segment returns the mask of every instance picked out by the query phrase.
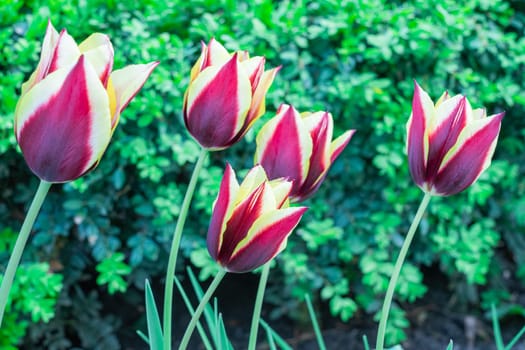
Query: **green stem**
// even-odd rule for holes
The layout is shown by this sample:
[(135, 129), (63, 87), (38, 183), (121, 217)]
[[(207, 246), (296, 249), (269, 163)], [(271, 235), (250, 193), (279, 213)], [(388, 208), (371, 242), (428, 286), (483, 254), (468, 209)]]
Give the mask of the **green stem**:
[(254, 309), (252, 319), (249, 341), (248, 350), (255, 350), (256, 346), (258, 330), (259, 326), (261, 312), (265, 291), (269, 274), (270, 268), (270, 261), (263, 266), (260, 278)]
[(45, 198), (52, 184), (42, 180), (41, 181), (22, 225), (3, 277), (0, 289), (0, 325), (1, 327), (3, 317), (10, 291), (16, 271), (20, 262), (23, 251), (29, 237), (32, 228), (38, 214)]
[(378, 331), (376, 346), (376, 350), (383, 350), (387, 323), (388, 318), (393, 296), (399, 275), (411, 243), (424, 213), (431, 198), (431, 194), (426, 193), (422, 200), (405, 239), (398, 257), (391, 277), (389, 283), (383, 304)]
[(163, 314), (163, 350), (171, 350), (172, 307), (173, 301), (173, 288), (176, 266), (178, 252), (182, 235), (184, 225), (187, 217), (188, 211), (194, 192), (198, 178), (208, 152), (206, 149), (202, 148), (191, 177), (181, 208), (174, 232), (173, 237), (166, 274)]
[(187, 327), (178, 350), (183, 350), (187, 348), (190, 339), (194, 329), (204, 309), (221, 281), (226, 274), (226, 270), (220, 269), (218, 273), (215, 277), (202, 298), (197, 308), (194, 313), (190, 322)]

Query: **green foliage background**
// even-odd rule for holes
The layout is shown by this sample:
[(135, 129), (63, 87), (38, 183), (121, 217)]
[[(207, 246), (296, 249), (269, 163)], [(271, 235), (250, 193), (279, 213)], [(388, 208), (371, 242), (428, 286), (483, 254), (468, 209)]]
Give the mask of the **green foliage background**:
[[(54, 308), (56, 316), (46, 324), (28, 325), (17, 321), (32, 319), (26, 307), (20, 306), (7, 343), (14, 344), (21, 339), (30, 348), (39, 342), (49, 349), (69, 349), (73, 338), (86, 349), (119, 349), (117, 334), (124, 315), (101, 313), (102, 300), (110, 293), (125, 292), (120, 297), (140, 311), (145, 278), (161, 277), (166, 266), (171, 235), (182, 198), (198, 149), (181, 122), (182, 97), (188, 82), (190, 68), (200, 52), (200, 42), (215, 37), (230, 50), (242, 49), (268, 58), (267, 66), (283, 66), (268, 94), (266, 121), (282, 102), (292, 104), (301, 111), (327, 109), (334, 115), (337, 135), (350, 127), (358, 130), (315, 197), (308, 202), (311, 208), (274, 267), (266, 300), (274, 304), (273, 316), (298, 315), (305, 291), (327, 302), (332, 314), (345, 322), (358, 312), (377, 314), (399, 248), (422, 195), (409, 179), (404, 148), (405, 125), (410, 112), (414, 78), (436, 99), (445, 90), (466, 94), (474, 107), (485, 106), (489, 114), (507, 111), (493, 165), (470, 190), (456, 196), (432, 201), (398, 285), (398, 302), (413, 302), (428, 292), (423, 270), (439, 267), (460, 308), (474, 303), (483, 309), (493, 301), (510, 307), (517, 302), (504, 277), (525, 281), (524, 113), (525, 7), (520, 0), (422, 1), (380, 0), (268, 1), (199, 0), (195, 1), (5, 0), (0, 5), (0, 231), (5, 244), (0, 246), (0, 267), (7, 263), (9, 242), (17, 231), (38, 182), (23, 161), (13, 135), (13, 114), (21, 85), (36, 66), (48, 18), (58, 29), (65, 28), (79, 41), (96, 31), (110, 35), (115, 49), (115, 69), (133, 63), (161, 60), (161, 64), (126, 111), (100, 166), (87, 176), (70, 184), (54, 186), (45, 203), (24, 256), (25, 272), (36, 266), (33, 277), (57, 292), (43, 298), (45, 321)], [(211, 207), (226, 159), (238, 170), (252, 166), (255, 131), (263, 124), (261, 120), (240, 144), (210, 157), (209, 166), (203, 172), (182, 243), (183, 257), (201, 269), (201, 279), (213, 274), (214, 266), (206, 252), (205, 237)], [(390, 343), (403, 340), (408, 322), (400, 307), (391, 314)], [(12, 297), (25, 306), (21, 288)], [(48, 262), (48, 273), (42, 274), (42, 262)], [(50, 283), (48, 274), (59, 276)]]

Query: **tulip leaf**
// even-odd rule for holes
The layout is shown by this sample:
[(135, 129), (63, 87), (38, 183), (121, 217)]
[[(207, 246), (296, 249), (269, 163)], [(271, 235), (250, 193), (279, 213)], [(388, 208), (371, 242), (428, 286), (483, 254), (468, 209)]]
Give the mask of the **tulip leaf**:
[[(182, 297), (183, 301), (185, 304), (191, 316), (193, 316), (195, 310), (190, 301), (187, 294), (184, 289), (178, 278), (175, 278), (174, 282)], [(213, 349), (204, 329), (200, 321), (197, 321), (197, 329), (206, 349), (209, 350)]]
[(270, 338), (270, 335), (275, 342), (276, 343), (282, 348), (280, 349), (287, 350), (292, 350), (291, 346), (287, 344), (287, 342), (270, 327), (269, 324), (262, 319), (260, 319), (261, 326), (264, 328)]
[(154, 297), (148, 280), (146, 280), (145, 290), (146, 312), (148, 329), (149, 341), (150, 350), (161, 350), (163, 346), (163, 340), (162, 329)]

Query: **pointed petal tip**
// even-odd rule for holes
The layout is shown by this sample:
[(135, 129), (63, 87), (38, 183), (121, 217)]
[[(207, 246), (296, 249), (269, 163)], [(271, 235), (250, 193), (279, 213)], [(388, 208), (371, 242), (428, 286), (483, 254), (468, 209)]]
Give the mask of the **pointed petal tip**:
[(493, 118), (499, 119), (501, 121), (505, 116), (506, 112), (504, 111), (501, 112), (491, 116)]
[(309, 210), (309, 207), (303, 206), (301, 207), (296, 207), (298, 214), (300, 214), (302, 216), (305, 212)]
[(281, 70), (283, 66), (281, 65), (278, 66), (273, 68), (268, 71), (271, 72), (274, 76)]
[(226, 164), (225, 170), (225, 174), (227, 171), (227, 173), (231, 173), (234, 172), (234, 171), (230, 163), (228, 161)]

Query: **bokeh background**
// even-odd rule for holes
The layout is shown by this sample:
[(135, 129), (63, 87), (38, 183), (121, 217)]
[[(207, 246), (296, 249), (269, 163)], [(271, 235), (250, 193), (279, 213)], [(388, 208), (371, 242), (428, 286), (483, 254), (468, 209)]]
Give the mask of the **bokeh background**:
[[(109, 34), (115, 49), (115, 68), (160, 59), (160, 65), (122, 116), (110, 146), (96, 171), (70, 184), (53, 186), (36, 224), (14, 287), (11, 308), (0, 331), (0, 349), (53, 349), (141, 349), (147, 347), (134, 333), (137, 328), (145, 331), (143, 292), (145, 278), (150, 279), (160, 301), (171, 236), (198, 147), (185, 130), (181, 117), (182, 98), (189, 79), (189, 70), (200, 53), (200, 43), (214, 37), (230, 50), (242, 49), (267, 58), (267, 67), (283, 65), (267, 97), (267, 112), (240, 143), (225, 151), (212, 154), (200, 180), (183, 238), (178, 273), (183, 281), (189, 265), (204, 283), (217, 270), (204, 245), (211, 208), (226, 161), (240, 171), (252, 167), (256, 131), (273, 115), (281, 102), (291, 104), (301, 111), (328, 110), (334, 115), (336, 136), (353, 127), (358, 131), (332, 168), (320, 191), (306, 203), (311, 207), (272, 270), (263, 315), (267, 321), (306, 323), (303, 295), (308, 292), (316, 303), (323, 326), (376, 319), (395, 259), (422, 194), (411, 182), (404, 148), (405, 125), (410, 113), (414, 78), (435, 100), (445, 91), (465, 94), (475, 108), (484, 106), (489, 114), (506, 112), (493, 164), (470, 189), (453, 197), (432, 200), (401, 275), (388, 330), (389, 343), (396, 344), (410, 337), (409, 326), (417, 327), (417, 319), (403, 310), (425, 307), (438, 290), (442, 294), (436, 308), (448, 308), (486, 323), (486, 312), (494, 302), (501, 317), (522, 320), (525, 315), (525, 112), (525, 3), (520, 0), (453, 0), (405, 1), (375, 0), (274, 1), (192, 0), (179, 1), (55, 0), (3, 0), (0, 5), (0, 273), (7, 264), (9, 253), (38, 182), (25, 165), (13, 135), (13, 116), (21, 85), (36, 66), (48, 18), (58, 30), (65, 28), (79, 42), (94, 31)], [(255, 275), (238, 276), (229, 297), (254, 299)]]

